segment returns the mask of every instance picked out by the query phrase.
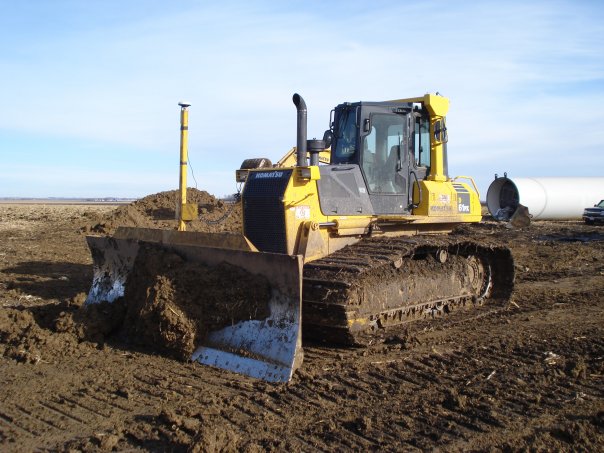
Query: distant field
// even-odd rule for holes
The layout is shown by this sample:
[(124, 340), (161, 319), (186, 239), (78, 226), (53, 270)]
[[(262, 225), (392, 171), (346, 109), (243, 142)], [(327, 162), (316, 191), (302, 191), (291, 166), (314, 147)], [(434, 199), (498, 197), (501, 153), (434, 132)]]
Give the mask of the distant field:
[(82, 198), (35, 198), (0, 198), (0, 205), (6, 204), (9, 205), (15, 204), (26, 205), (116, 205), (129, 204), (136, 199), (104, 199)]

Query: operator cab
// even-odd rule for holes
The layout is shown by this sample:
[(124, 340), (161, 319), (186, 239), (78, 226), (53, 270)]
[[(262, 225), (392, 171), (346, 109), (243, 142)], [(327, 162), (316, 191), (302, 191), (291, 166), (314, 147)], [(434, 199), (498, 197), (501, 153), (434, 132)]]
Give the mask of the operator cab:
[(364, 189), (368, 195), (375, 214), (410, 214), (413, 208), (413, 184), (425, 179), (430, 174), (430, 148), (429, 115), (420, 105), (411, 103), (365, 102), (339, 104), (333, 111), (331, 155), (331, 165), (339, 166), (343, 170), (346, 165), (358, 165), (364, 181)]

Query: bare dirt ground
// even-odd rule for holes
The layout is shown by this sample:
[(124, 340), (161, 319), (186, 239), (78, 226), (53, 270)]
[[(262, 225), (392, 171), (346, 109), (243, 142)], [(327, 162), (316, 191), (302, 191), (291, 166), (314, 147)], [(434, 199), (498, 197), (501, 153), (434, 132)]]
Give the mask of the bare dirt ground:
[[(392, 330), (387, 341), (364, 349), (348, 349), (306, 343), (304, 364), (288, 385), (275, 385), (199, 365), (179, 361), (132, 344), (110, 331), (109, 311), (83, 312), (81, 306), (92, 279), (91, 260), (85, 241), (85, 233), (110, 231), (119, 223), (137, 223), (155, 215), (170, 228), (172, 212), (137, 201), (138, 219), (121, 207), (0, 205), (0, 451), (137, 451), (252, 451), (275, 450), (300, 451), (365, 450), (398, 451), (535, 450), (602, 451), (604, 444), (604, 227), (588, 227), (579, 222), (536, 222), (520, 232), (491, 222), (459, 229), (456, 234), (500, 239), (511, 247), (516, 262), (517, 284), (511, 305), (487, 306)], [(228, 208), (209, 197), (205, 202), (208, 216), (220, 217)], [(83, 316), (103, 320), (98, 330), (93, 323), (78, 323)], [(238, 219), (231, 224), (213, 228), (231, 230), (239, 226)]]

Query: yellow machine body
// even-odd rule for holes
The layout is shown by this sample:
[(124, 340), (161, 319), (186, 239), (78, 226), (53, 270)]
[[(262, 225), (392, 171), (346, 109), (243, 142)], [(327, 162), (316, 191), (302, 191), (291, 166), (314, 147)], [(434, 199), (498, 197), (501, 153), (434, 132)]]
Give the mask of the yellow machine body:
[[(450, 232), (454, 226), (463, 223), (481, 222), (482, 217), (479, 196), (473, 185), (452, 181), (424, 181), (420, 182), (424, 196), (411, 215), (334, 216), (323, 214), (319, 201), (317, 182), (319, 178), (318, 167), (297, 167), (287, 186), (283, 198), (283, 213), (285, 220), (287, 243), (286, 253), (292, 255), (302, 255), (305, 263), (320, 258), (359, 240), (370, 233), (371, 227), (380, 225), (381, 229), (372, 231), (372, 235), (387, 235), (391, 236)], [(459, 190), (467, 194), (470, 202), (465, 213), (459, 215)], [(316, 174), (316, 179), (301, 176), (303, 170)], [(417, 189), (413, 198), (417, 199)]]
[[(246, 179), (251, 180), (253, 172), (270, 179), (286, 174), (281, 170), (291, 170), (283, 194), (275, 194), (282, 204), (279, 208), (284, 218), (285, 236), (285, 247), (278, 252), (293, 255), (302, 255), (305, 263), (321, 258), (365, 237), (384, 235), (392, 236), (450, 232), (454, 226), (463, 223), (478, 222), (482, 219), (479, 194), (472, 178), (463, 176), (451, 179), (445, 174), (444, 165), (447, 137), (445, 119), (449, 104), (448, 99), (438, 95), (428, 94), (422, 97), (411, 98), (388, 101), (389, 104), (417, 105), (429, 115), (430, 147), (430, 170), (422, 179), (413, 182), (410, 197), (414, 206), (406, 213), (386, 213), (367, 215), (331, 215), (322, 209), (319, 195), (321, 174), (319, 165), (293, 166), (295, 162), (296, 147), (289, 151), (273, 168), (247, 169)], [(327, 165), (331, 149), (320, 150), (319, 162)], [(256, 213), (246, 208), (246, 188), (243, 192), (244, 214), (243, 225), (250, 224), (245, 212)], [(265, 218), (266, 225), (274, 222), (276, 218)], [(263, 246), (255, 244), (261, 251)], [(256, 242), (248, 236), (252, 244)]]

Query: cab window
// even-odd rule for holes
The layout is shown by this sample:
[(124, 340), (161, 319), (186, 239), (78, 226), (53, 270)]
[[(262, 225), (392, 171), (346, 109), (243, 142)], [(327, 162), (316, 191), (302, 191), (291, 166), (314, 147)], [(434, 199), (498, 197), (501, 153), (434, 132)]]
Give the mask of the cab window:
[(345, 163), (354, 162), (357, 149), (358, 126), (356, 120), (356, 109), (345, 109), (340, 114), (338, 118), (336, 119), (337, 123), (335, 131), (336, 135), (335, 140), (336, 143), (332, 158), (332, 164)]
[(414, 137), (414, 157), (418, 166), (426, 167), (430, 168), (430, 141), (429, 118), (423, 116), (416, 118)]

